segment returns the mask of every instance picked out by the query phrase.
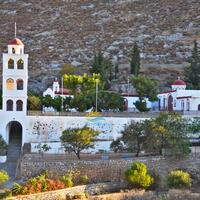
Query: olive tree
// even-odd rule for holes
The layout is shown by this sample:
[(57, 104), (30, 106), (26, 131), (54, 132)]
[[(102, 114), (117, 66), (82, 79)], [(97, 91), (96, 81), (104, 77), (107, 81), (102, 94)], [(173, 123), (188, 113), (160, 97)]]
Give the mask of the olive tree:
[(63, 132), (61, 137), (60, 138), (63, 146), (65, 150), (65, 152), (74, 152), (78, 159), (80, 159), (80, 155), (81, 151), (94, 147), (94, 143), (99, 133), (99, 132), (89, 127), (85, 126), (82, 128), (80, 128), (68, 129), (64, 131)]

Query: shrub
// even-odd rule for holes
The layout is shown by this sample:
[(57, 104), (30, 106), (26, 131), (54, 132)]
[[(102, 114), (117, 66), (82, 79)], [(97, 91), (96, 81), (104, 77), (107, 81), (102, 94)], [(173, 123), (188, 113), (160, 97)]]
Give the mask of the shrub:
[(175, 170), (170, 172), (167, 178), (167, 183), (170, 188), (187, 188), (191, 187), (191, 181), (190, 174), (181, 170)]
[(147, 169), (145, 164), (144, 163), (136, 162), (132, 165), (131, 169), (129, 169), (125, 172), (125, 176), (128, 182), (133, 186), (137, 188), (148, 188), (154, 181), (154, 180), (151, 176), (147, 174)]
[(26, 194), (27, 192), (27, 190), (21, 185), (17, 183), (14, 183), (14, 184), (11, 190), (12, 190), (12, 194), (15, 195)]
[(62, 176), (61, 181), (64, 183), (66, 187), (72, 187), (73, 185), (73, 179), (72, 181), (73, 177), (72, 172), (70, 171), (64, 176)]
[(62, 182), (58, 180), (46, 179), (47, 183), (47, 190), (49, 191), (53, 190), (64, 189), (65, 188), (65, 184)]
[(84, 176), (80, 176), (80, 184), (86, 185), (88, 183), (88, 179), (89, 180), (87, 175), (82, 175)]
[(43, 144), (38, 144), (38, 145), (34, 147), (37, 149), (38, 149), (38, 153), (41, 154), (42, 154), (50, 150), (52, 148), (46, 144), (41, 145)]
[(1, 185), (8, 181), (10, 178), (6, 171), (2, 170), (0, 170), (0, 185)]
[(4, 199), (12, 197), (12, 191), (11, 190), (7, 190), (2, 193), (0, 193), (0, 199)]
[(155, 169), (153, 171), (152, 169), (149, 173), (152, 178), (153, 176), (153, 179), (154, 181), (148, 189), (153, 190), (159, 190), (161, 186), (161, 178), (159, 174), (157, 173)]
[(39, 184), (36, 185), (41, 185), (41, 192), (43, 192), (47, 191), (47, 189), (48, 185), (47, 187), (46, 175), (42, 174), (44, 175), (39, 175), (37, 178), (37, 180)]
[(1, 134), (0, 136), (0, 155), (5, 155), (6, 154), (8, 145), (7, 144), (3, 138)]
[(65, 188), (65, 184), (62, 182), (58, 180), (49, 179), (44, 175), (39, 175), (39, 176), (32, 178), (29, 179), (26, 183), (22, 185), (15, 183), (12, 189), (13, 195), (18, 195), (31, 194), (48, 191), (60, 189), (64, 189)]

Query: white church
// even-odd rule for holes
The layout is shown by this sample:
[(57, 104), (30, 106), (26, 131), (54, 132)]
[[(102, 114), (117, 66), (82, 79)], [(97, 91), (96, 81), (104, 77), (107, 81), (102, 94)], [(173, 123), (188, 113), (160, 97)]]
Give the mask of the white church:
[(159, 104), (159, 110), (162, 111), (180, 111), (184, 112), (195, 111), (200, 111), (200, 90), (187, 90), (186, 87), (186, 83), (178, 77), (178, 80), (174, 81), (171, 86), (171, 90), (162, 92), (163, 93), (158, 94)]
[[(109, 151), (111, 142), (119, 136), (125, 125), (129, 123), (133, 118), (124, 117), (123, 118), (117, 117), (102, 117), (72, 116), (39, 115), (37, 116), (27, 114), (27, 95), (28, 73), (28, 59), (29, 55), (24, 53), (24, 45), (20, 39), (15, 38), (8, 43), (8, 52), (3, 54), (2, 88), (3, 92), (2, 95), (3, 101), (2, 110), (0, 110), (0, 133), (9, 145), (9, 148), (15, 147), (14, 152), (17, 146), (20, 154), (27, 143), (29, 148), (30, 146), (29, 152), (36, 152), (38, 151), (36, 147), (39, 143), (49, 145), (51, 149), (49, 153), (64, 153), (60, 140), (63, 131), (70, 128), (80, 128), (86, 125), (98, 130), (100, 134), (98, 137), (99, 141), (95, 142), (95, 149), (90, 151), (91, 152), (105, 151)], [(60, 90), (56, 80), (52, 91), (48, 90), (48, 91), (55, 93), (51, 95), (60, 95)], [(0, 155), (0, 162), (6, 162), (6, 155), (3, 159)], [(142, 120), (139, 118), (133, 120)]]

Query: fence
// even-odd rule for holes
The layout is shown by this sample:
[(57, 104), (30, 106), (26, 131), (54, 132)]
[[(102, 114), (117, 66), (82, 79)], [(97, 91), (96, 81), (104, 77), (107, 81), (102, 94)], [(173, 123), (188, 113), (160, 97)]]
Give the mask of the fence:
[[(98, 114), (101, 115), (97, 117), (112, 117), (135, 118), (148, 118), (155, 117), (159, 115), (159, 112), (150, 112), (146, 113), (136, 112), (103, 112)], [(31, 116), (69, 116), (76, 117), (74, 116), (83, 117), (87, 117), (88, 112), (51, 112), (33, 111), (28, 111), (28, 115)]]

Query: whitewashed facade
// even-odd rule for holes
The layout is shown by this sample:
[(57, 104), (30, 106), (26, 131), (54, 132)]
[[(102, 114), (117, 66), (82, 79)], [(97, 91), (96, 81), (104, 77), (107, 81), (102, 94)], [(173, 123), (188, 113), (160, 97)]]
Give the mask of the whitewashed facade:
[[(122, 93), (122, 96), (124, 99), (125, 110), (129, 112), (139, 112), (136, 108), (134, 104), (137, 102), (135, 101), (139, 101), (139, 97), (136, 95)], [(154, 102), (149, 101), (149, 99), (147, 98), (145, 98), (146, 104), (148, 109), (153, 110), (154, 108)], [(157, 108), (157, 104), (155, 107), (155, 111)]]
[(27, 93), (28, 71), (28, 54), (24, 54), (24, 46), (20, 39), (14, 38), (16, 39), (11, 40), (8, 46), (8, 53), (3, 53), (3, 70), (2, 74), (3, 76), (2, 81), (3, 79), (2, 87), (3, 91), (2, 96), (3, 98), (2, 109), (0, 112), (0, 132), (8, 144), (10, 137), (10, 130), (13, 125), (20, 129), (21, 133), (21, 139), (23, 144), (25, 141), (25, 134), (27, 126)]
[(172, 83), (171, 90), (163, 92), (159, 94), (158, 93), (159, 105), (159, 110), (162, 111), (200, 111), (200, 90), (187, 90), (186, 87), (186, 83), (183, 81), (179, 79)]

